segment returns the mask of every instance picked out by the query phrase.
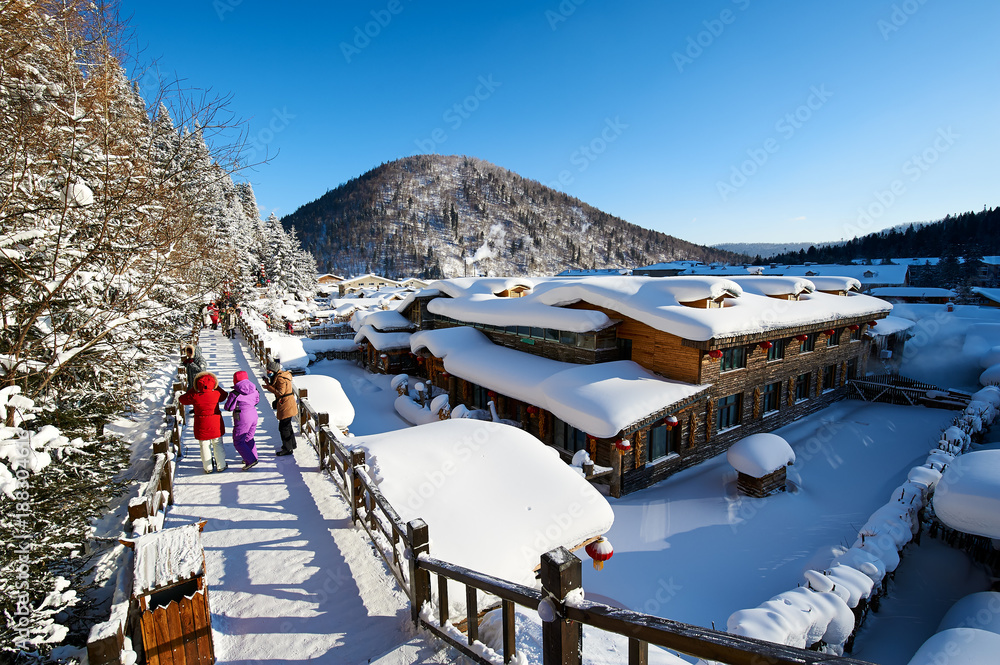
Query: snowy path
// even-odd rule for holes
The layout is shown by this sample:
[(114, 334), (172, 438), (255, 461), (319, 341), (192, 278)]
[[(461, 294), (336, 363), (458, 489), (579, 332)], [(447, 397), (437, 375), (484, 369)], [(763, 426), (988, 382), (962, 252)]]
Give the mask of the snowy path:
[[(412, 635), (406, 598), (350, 521), (349, 514), (331, 482), (317, 471), (318, 459), (309, 445), (301, 441), (294, 456), (276, 457), (273, 450), (278, 446), (277, 421), (263, 396), (271, 394), (260, 388), (263, 397), (257, 411), (262, 415), (256, 437), (261, 463), (246, 473), (227, 433), (225, 444), (229, 468), (223, 473), (204, 474), (193, 438), (185, 438), (185, 456), (178, 464), (175, 486), (175, 504), (167, 516), (166, 528), (208, 519), (204, 535), (216, 653), (219, 663), (285, 662), (310, 659), (346, 665), (372, 662), (393, 665), (432, 661), (434, 648)], [(231, 388), (233, 372), (243, 369), (259, 381), (259, 366), (240, 344), (207, 329), (201, 333), (201, 345), (211, 371), (215, 372), (224, 388)], [(231, 429), (231, 416), (225, 415), (227, 429)]]

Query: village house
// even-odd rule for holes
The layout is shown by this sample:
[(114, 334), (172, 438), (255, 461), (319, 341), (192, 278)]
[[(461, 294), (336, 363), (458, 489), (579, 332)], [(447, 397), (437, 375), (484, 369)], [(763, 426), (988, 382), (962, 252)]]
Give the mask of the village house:
[(337, 284), (340, 297), (366, 289), (380, 289), (388, 287), (397, 288), (401, 287), (401, 283), (391, 279), (370, 273), (341, 281)]
[(892, 303), (914, 303), (945, 304), (949, 302), (953, 302), (957, 294), (951, 289), (928, 287), (882, 287), (871, 290), (871, 295)]
[(567, 458), (586, 449), (597, 464), (612, 467), (611, 492), (616, 496), (642, 488), (723, 451), (735, 441), (751, 433), (769, 431), (845, 396), (845, 381), (864, 373), (871, 341), (866, 332), (889, 313), (892, 305), (856, 292), (861, 286), (852, 278), (823, 277), (821, 290), (810, 279), (767, 276), (719, 277), (604, 277), (529, 279), (464, 278), (437, 282), (405, 300), (399, 312), (421, 330), (411, 336), (411, 350), (425, 359), (421, 374), (450, 396), (452, 404), (485, 410), (491, 401), (499, 417), (516, 422)]
[(351, 325), (355, 332), (354, 342), (359, 346), (362, 365), (371, 373), (396, 374), (414, 371), (417, 367), (416, 356), (410, 350), (410, 336), (416, 326), (395, 310), (359, 310), (352, 316)]

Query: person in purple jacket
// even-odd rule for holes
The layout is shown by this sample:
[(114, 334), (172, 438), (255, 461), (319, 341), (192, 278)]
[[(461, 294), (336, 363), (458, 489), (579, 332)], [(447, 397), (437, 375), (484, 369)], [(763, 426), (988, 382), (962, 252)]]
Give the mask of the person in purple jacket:
[(258, 419), (256, 406), (259, 401), (259, 393), (257, 387), (250, 380), (247, 371), (239, 371), (234, 374), (234, 386), (224, 406), (225, 409), (233, 412), (233, 429), (232, 433), (234, 446), (244, 462), (243, 471), (249, 470), (259, 462), (254, 438)]

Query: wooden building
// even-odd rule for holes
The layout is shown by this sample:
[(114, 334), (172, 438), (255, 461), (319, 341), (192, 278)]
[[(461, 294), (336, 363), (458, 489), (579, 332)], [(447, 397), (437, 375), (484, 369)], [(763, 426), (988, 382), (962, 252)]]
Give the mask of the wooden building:
[[(516, 356), (503, 356), (505, 363), (480, 372), (475, 358), (490, 356), (483, 346), (476, 355), (462, 354), (460, 363), (416, 333), (412, 347), (426, 357), (426, 377), (451, 395), (452, 403), (483, 409), (492, 400), (500, 417), (513, 420), (567, 457), (585, 447), (597, 464), (616, 468), (611, 490), (615, 495), (635, 491), (726, 450), (732, 442), (749, 434), (771, 430), (844, 397), (846, 380), (864, 374), (871, 341), (865, 333), (872, 323), (888, 314), (889, 304), (853, 292), (848, 279), (835, 293), (817, 291), (808, 279), (776, 277), (712, 278), (605, 277), (540, 283), (518, 300), (496, 296), (509, 288), (493, 279), (477, 291), (475, 285), (439, 283), (438, 295), (411, 298), (403, 312), (424, 331), (474, 327), (495, 346), (565, 365), (597, 365), (629, 360), (658, 379), (687, 386), (687, 390), (661, 391), (642, 413), (613, 432), (588, 431), (588, 419), (573, 412), (572, 400), (539, 393), (504, 375), (521, 360)], [(535, 376), (577, 376), (565, 368), (542, 364), (524, 366), (524, 383), (531, 384)], [(635, 373), (622, 365), (619, 386), (628, 387)], [(545, 402), (556, 402), (576, 418), (559, 417)], [(601, 380), (588, 391), (600, 393)]]

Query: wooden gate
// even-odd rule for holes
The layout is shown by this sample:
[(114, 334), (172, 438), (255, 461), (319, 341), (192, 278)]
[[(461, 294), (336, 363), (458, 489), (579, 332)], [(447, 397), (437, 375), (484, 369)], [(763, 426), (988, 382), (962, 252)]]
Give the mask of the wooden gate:
[[(204, 588), (198, 588), (189, 596), (181, 594), (180, 598), (174, 599), (141, 614), (141, 628), (146, 659), (148, 665), (178, 665), (211, 664), (215, 662), (208, 601)], [(151, 603), (156, 601), (155, 595), (150, 598)]]

